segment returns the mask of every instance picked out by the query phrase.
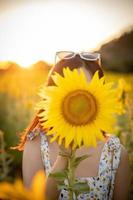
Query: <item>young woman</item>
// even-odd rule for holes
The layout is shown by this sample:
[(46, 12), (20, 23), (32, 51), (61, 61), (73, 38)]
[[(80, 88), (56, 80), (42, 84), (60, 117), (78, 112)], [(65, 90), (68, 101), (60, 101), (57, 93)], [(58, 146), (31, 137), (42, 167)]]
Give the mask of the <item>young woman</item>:
[[(89, 156), (86, 160), (82, 161), (76, 170), (76, 177), (80, 179), (87, 180), (88, 184), (90, 187), (90, 192), (87, 194), (81, 194), (78, 196), (78, 200), (96, 199), (97, 200), (128, 200), (128, 195), (130, 180), (129, 181), (130, 174), (128, 156), (127, 152), (123, 145), (121, 145), (119, 139), (113, 135), (103, 132), (104, 137), (106, 138), (106, 142), (98, 141), (98, 144), (96, 148), (87, 148), (83, 146), (76, 151), (76, 155), (80, 156), (84, 154), (88, 154)], [(59, 171), (67, 168), (67, 159), (59, 155), (60, 148), (56, 142), (51, 143), (49, 142), (50, 136), (46, 136), (45, 131), (41, 126), (38, 116), (36, 115), (31, 123), (22, 135), (20, 144), (16, 148), (23, 151), (23, 163), (22, 167), (23, 175), (23, 180), (26, 187), (30, 187), (33, 177), (38, 170), (43, 169), (47, 176), (51, 172)], [(56, 64), (50, 71), (47, 78), (46, 85), (53, 85), (54, 83), (50, 75), (55, 71), (63, 76), (63, 68), (68, 66), (72, 71), (75, 67), (79, 71), (79, 68), (82, 68), (89, 83), (94, 73), (98, 70), (100, 79), (104, 75), (100, 65), (98, 55), (100, 54), (82, 53), (76, 54), (72, 52), (58, 52), (57, 56), (61, 58)], [(68, 193), (64, 188), (60, 191), (57, 190), (57, 183), (55, 179), (48, 177), (46, 183), (46, 193), (47, 199), (52, 200), (60, 199), (61, 200), (69, 199), (68, 197)], [(71, 147), (68, 149), (63, 149), (66, 151), (71, 151)]]

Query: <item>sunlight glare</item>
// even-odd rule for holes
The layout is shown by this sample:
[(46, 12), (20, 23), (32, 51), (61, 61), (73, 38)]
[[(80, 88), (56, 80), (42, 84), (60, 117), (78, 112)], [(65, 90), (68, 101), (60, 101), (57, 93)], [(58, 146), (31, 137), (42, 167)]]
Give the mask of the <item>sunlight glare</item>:
[[(83, 50), (90, 51), (98, 45), (98, 43), (106, 37), (108, 33), (107, 31), (108, 25), (103, 23), (104, 22), (97, 13), (98, 11), (95, 7), (95, 10), (90, 6), (89, 10), (84, 6), (77, 4), (75, 9), (75, 4), (72, 3), (67, 5), (63, 3), (59, 2), (59, 4), (56, 2), (45, 2), (45, 4), (37, 3), (38, 2), (24, 5), (10, 12), (6, 18), (3, 17), (2, 26), (3, 24), (3, 35), (10, 32), (10, 37), (6, 37), (5, 45), (3, 47), (3, 56), (5, 60), (13, 60), (19, 64), (26, 67), (40, 60), (44, 60), (53, 64), (54, 60), (55, 52), (60, 50), (83, 51)], [(106, 30), (104, 27), (106, 26)]]

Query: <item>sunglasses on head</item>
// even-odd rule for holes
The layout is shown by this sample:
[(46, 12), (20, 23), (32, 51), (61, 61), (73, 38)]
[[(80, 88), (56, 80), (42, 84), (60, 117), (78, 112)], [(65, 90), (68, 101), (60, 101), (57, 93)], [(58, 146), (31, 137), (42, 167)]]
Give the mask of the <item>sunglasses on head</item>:
[(65, 60), (73, 58), (77, 55), (79, 55), (81, 59), (87, 60), (90, 61), (98, 61), (99, 64), (101, 64), (101, 58), (100, 53), (96, 53), (84, 52), (80, 52), (76, 53), (78, 52), (68, 51), (58, 51), (57, 53), (56, 51), (55, 60), (55, 64), (57, 59), (60, 60), (64, 59)]

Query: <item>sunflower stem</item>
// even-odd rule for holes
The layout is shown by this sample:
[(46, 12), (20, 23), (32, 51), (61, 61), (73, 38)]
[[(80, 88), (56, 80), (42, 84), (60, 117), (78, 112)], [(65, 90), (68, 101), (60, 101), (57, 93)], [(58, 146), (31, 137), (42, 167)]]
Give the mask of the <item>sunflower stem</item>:
[(71, 155), (68, 160), (68, 177), (69, 191), (69, 200), (73, 200), (73, 197), (74, 193), (73, 188), (75, 181), (75, 167), (73, 166), (73, 162), (75, 158), (75, 154), (76, 150), (72, 150)]

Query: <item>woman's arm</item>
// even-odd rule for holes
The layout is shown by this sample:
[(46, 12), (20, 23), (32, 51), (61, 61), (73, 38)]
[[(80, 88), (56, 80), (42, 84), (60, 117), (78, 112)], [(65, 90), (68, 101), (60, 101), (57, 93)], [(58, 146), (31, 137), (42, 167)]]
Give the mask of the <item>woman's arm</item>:
[(34, 140), (29, 141), (27, 140), (24, 147), (22, 163), (22, 169), (23, 179), (24, 185), (28, 188), (30, 188), (31, 183), (34, 176), (37, 171), (42, 170), (44, 169), (43, 164), (41, 159), (40, 144), (40, 137), (38, 136), (33, 139)]
[[(30, 188), (31, 183), (34, 176), (37, 171), (43, 169), (45, 173), (44, 167), (42, 162), (40, 146), (40, 136), (38, 136), (33, 139), (35, 140), (27, 141), (25, 144), (23, 155), (22, 167), (23, 179), (24, 185), (28, 188)], [(46, 195), (47, 199), (53, 200), (58, 199), (59, 195), (59, 191), (57, 189), (57, 183), (55, 179), (51, 177), (48, 177), (46, 181)], [(52, 172), (54, 172), (62, 170), (66, 168), (67, 166), (67, 159), (61, 156), (58, 156), (54, 165), (52, 169)]]
[(127, 150), (123, 147), (125, 146), (121, 145), (121, 158), (119, 166), (116, 174), (115, 185), (114, 191), (113, 200), (128, 200), (129, 198), (128, 194), (129, 196), (130, 180), (130, 173), (129, 160)]

